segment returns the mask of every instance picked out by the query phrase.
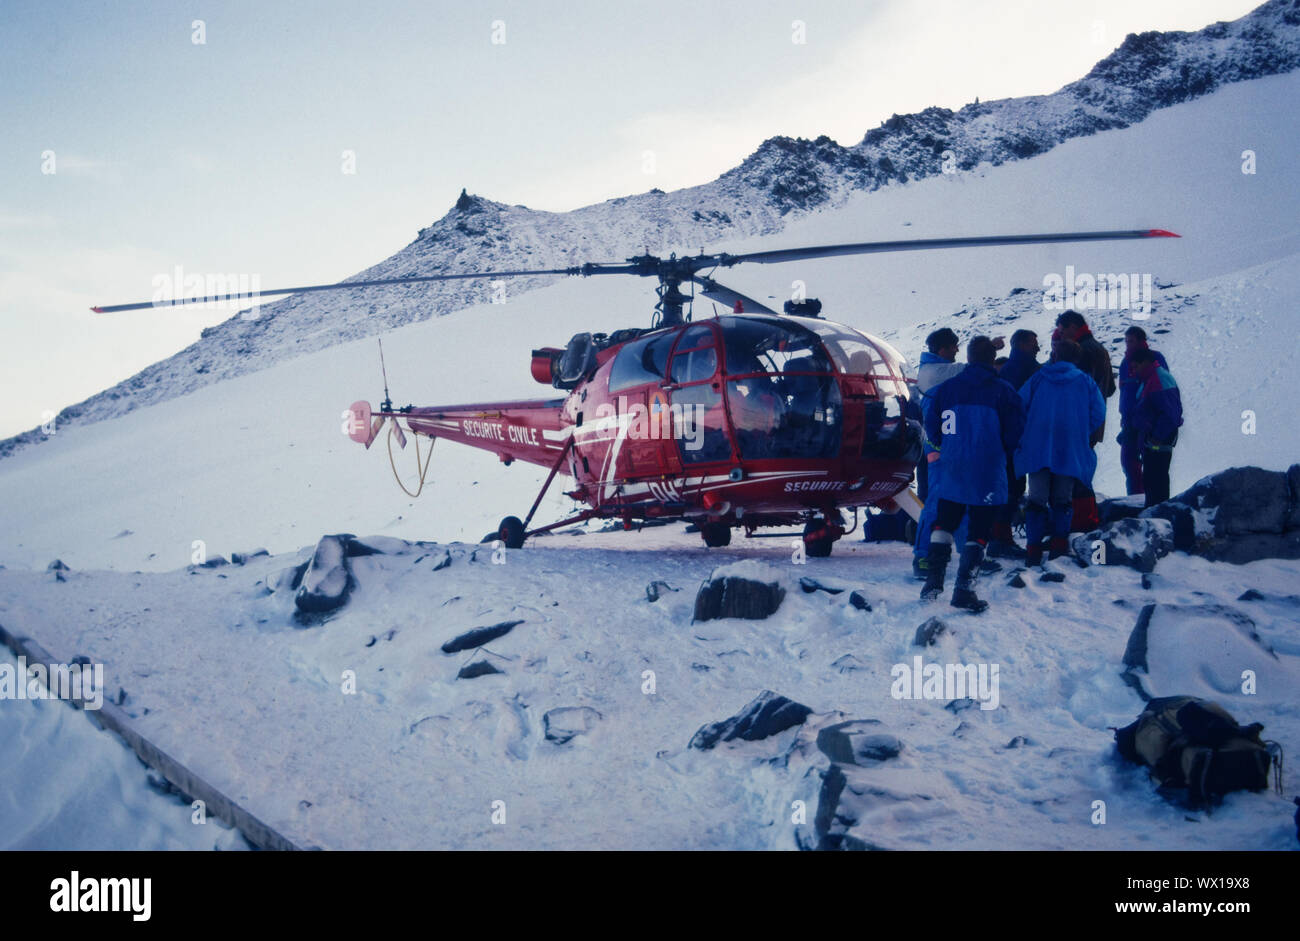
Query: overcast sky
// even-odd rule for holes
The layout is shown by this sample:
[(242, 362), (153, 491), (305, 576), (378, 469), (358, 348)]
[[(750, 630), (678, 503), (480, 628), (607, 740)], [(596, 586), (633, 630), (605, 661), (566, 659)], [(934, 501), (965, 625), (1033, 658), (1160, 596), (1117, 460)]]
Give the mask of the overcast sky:
[[(770, 135), (829, 136), (847, 146), (894, 113), (1052, 91), (1082, 76), (1131, 32), (1195, 28), (1244, 15), (1258, 3), (1239, 0), (1101, 0), (1075, 3), (1035, 0), (670, 0), (630, 3), (610, 0), (294, 2), (36, 2), (0, 0), (0, 435), (12, 434), (180, 349), (230, 312), (199, 308), (95, 316), (88, 306), (150, 299), (154, 275), (171, 271), (256, 273), (264, 286), (338, 281), (396, 252), (450, 208), (461, 188), (503, 202), (560, 211), (656, 187), (669, 190), (706, 182), (734, 166)], [(654, 151), (654, 174), (645, 173), (644, 152)], [(353, 153), (355, 173), (345, 173), (345, 150)]]

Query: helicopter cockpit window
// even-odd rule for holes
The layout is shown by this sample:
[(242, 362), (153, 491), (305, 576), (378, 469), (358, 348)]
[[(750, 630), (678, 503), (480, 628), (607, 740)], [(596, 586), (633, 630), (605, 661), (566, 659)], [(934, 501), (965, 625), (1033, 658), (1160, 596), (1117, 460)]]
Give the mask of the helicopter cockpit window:
[(722, 318), (727, 372), (732, 378), (727, 384), (728, 403), (737, 444), (742, 458), (829, 458), (839, 453), (842, 418), (841, 397), (834, 367), (817, 336), (804, 327), (756, 319)]
[(676, 384), (684, 384), (702, 381), (712, 378), (717, 368), (717, 349), (712, 345), (684, 352), (680, 347), (672, 360), (671, 381)]
[(777, 373), (788, 371), (834, 372), (817, 336), (810, 331), (763, 319), (746, 319), (725, 317), (720, 319), (723, 329), (727, 373), (733, 376), (759, 372)]
[(674, 333), (660, 333), (625, 344), (617, 354), (611, 367), (609, 390), (615, 392), (651, 382), (662, 382), (666, 373), (669, 353), (674, 339)]

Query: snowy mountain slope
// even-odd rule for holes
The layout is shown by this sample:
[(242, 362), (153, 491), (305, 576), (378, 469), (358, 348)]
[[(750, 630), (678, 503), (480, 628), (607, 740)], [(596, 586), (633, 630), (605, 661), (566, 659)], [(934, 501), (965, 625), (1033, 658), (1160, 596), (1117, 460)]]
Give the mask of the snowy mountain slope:
[[(1300, 0), (1270, 0), (1247, 16), (1192, 32), (1134, 34), (1083, 78), (1052, 95), (972, 104), (956, 112), (934, 107), (916, 115), (895, 116), (848, 148), (823, 137), (815, 141), (772, 138), (736, 168), (711, 183), (666, 194), (656, 190), (561, 214), (540, 212), (462, 194), (455, 207), (398, 254), (354, 276), (353, 280), (445, 271), (531, 266), (545, 268), (617, 259), (642, 250), (690, 252), (723, 239), (774, 233), (809, 211), (839, 206), (854, 195), (940, 174), (948, 152), (950, 165), (961, 170), (998, 165), (1047, 152), (1064, 141), (1140, 122), (1162, 109), (1203, 96), (1223, 86), (1300, 67)], [(487, 283), (409, 286), (384, 292), (364, 291), (292, 297), (263, 306), (254, 320), (235, 317), (206, 331), (194, 345), (60, 414), (63, 427), (118, 415), (353, 338), (373, 335), (399, 324), (417, 321), (486, 300), (491, 289)], [(38, 430), (0, 441), (0, 456), (46, 439)], [(507, 285), (511, 297), (523, 294), (550, 279), (520, 279)]]
[[(727, 281), (760, 296), (800, 276), (834, 318), (888, 337), (913, 361), (927, 330), (940, 321), (965, 332), (1009, 333), (1019, 323), (1046, 333), (1053, 316), (1041, 304), (1043, 276), (1051, 271), (1152, 272), (1155, 283), (1185, 282), (1156, 292), (1151, 328), (1182, 386), (1188, 421), (1172, 468), (1175, 490), (1229, 464), (1251, 463), (1282, 470), (1300, 457), (1288, 432), (1297, 305), (1300, 199), (1280, 161), (1300, 145), (1300, 122), (1288, 107), (1300, 94), (1300, 74), (1236, 84), (1195, 102), (1168, 109), (1133, 127), (1070, 142), (1039, 158), (955, 178), (941, 177), (887, 190), (811, 216), (780, 236), (741, 244), (747, 248), (944, 232), (1034, 230), (1168, 224), (1185, 234), (1182, 240), (883, 256), (731, 270)], [(490, 454), (437, 443), (428, 487), (418, 502), (403, 496), (391, 479), (382, 439), (367, 453), (343, 436), (341, 411), (356, 398), (381, 398), (376, 344), (368, 339), (335, 346), (50, 440), (0, 462), (0, 565), (41, 568), (57, 556), (76, 568), (171, 570), (190, 563), (196, 539), (210, 555), (263, 547), (282, 553), (313, 542), (323, 532), (383, 532), (408, 538), (475, 541), (507, 515), (526, 513), (545, 472), (520, 464), (504, 469)], [(526, 366), (531, 348), (564, 343), (574, 332), (645, 324), (653, 297), (649, 283), (636, 279), (569, 279), (520, 298), (394, 329), (384, 339), (394, 400), (430, 404), (550, 396), (554, 391), (531, 381)], [(1104, 493), (1122, 490), (1112, 441), (1102, 448), (1099, 487)], [(1094, 315), (1102, 341), (1112, 344), (1127, 323), (1122, 311)], [(1269, 169), (1243, 176), (1238, 159), (1242, 139), (1257, 147)], [(537, 518), (561, 519), (570, 503), (552, 494)], [(1241, 411), (1257, 411), (1258, 435), (1241, 434)], [(400, 471), (412, 482), (414, 454), (398, 452)]]
[[(193, 825), (191, 805), (151, 787), (147, 769), (117, 737), (94, 727), (83, 715), (63, 703), (37, 700), (20, 702), (5, 701), (0, 708), (0, 748), (6, 756), (5, 787), (0, 790), (0, 850), (37, 850), (75, 847), (86, 850), (148, 849), (228, 850), (249, 848), (239, 833), (211, 817), (204, 826)], [(0, 663), (16, 670), (18, 663), (7, 648), (0, 648)]]
[[(676, 527), (654, 531), (650, 550), (636, 533), (601, 537), (621, 550), (533, 546), (493, 563), (491, 547), (426, 546), (352, 559), (356, 590), (346, 608), (311, 628), (294, 624), (292, 590), (268, 590), (301, 555), (254, 559), (245, 566), (153, 574), (71, 573), (64, 584), (43, 573), (0, 571), (0, 618), (11, 631), (36, 631), (57, 657), (84, 653), (104, 662), (109, 687), (123, 687), (142, 731), (300, 845), (333, 848), (789, 849), (816, 844), (813, 826), (828, 760), (815, 745), (818, 729), (848, 719), (875, 719), (904, 746), (840, 804), (857, 818), (850, 833), (873, 845), (902, 849), (1293, 849), (1292, 805), (1270, 792), (1233, 794), (1213, 814), (1189, 813), (1156, 797), (1144, 770), (1115, 761), (1109, 727), (1128, 724), (1142, 703), (1119, 677), (1125, 645), (1143, 604), (1230, 605), (1243, 612), (1276, 654), (1238, 643), (1235, 656), (1262, 676), (1258, 695), (1242, 696), (1216, 679), (1219, 637), (1208, 633), (1169, 656), (1153, 643), (1150, 676), (1164, 694), (1180, 675), (1196, 679), (1186, 691), (1215, 696), (1243, 722), (1259, 721), (1293, 752), (1300, 721), (1293, 691), (1300, 678), (1300, 624), (1295, 616), (1294, 561), (1225, 566), (1178, 554), (1162, 560), (1150, 591), (1130, 569), (1070, 567), (1065, 583), (1008, 587), (1004, 576), (985, 580), (992, 611), (978, 618), (916, 601), (916, 583), (897, 577), (909, 553), (904, 545), (841, 544), (836, 557), (794, 566), (784, 539), (711, 552)], [(746, 572), (777, 580), (787, 589), (780, 609), (768, 620), (691, 622), (695, 588), (717, 566), (743, 559)], [(986, 711), (967, 702), (892, 698), (892, 668), (923, 662), (998, 664), (997, 708)], [(698, 728), (734, 714), (766, 688), (814, 710), (802, 728), (705, 752), (686, 747)], [(439, 647), (466, 630), (508, 621), (522, 621), (483, 650), (444, 654)], [(562, 745), (546, 739), (546, 714), (557, 709), (585, 709), (587, 731)], [(802, 575), (865, 591), (874, 610), (857, 611), (841, 596), (800, 591)], [(949, 625), (935, 648), (912, 647), (916, 627), (934, 613)], [(482, 659), (502, 673), (457, 680), (460, 668)], [(650, 604), (643, 588), (655, 578), (679, 589)], [(1264, 591), (1269, 601), (1235, 602), (1246, 587)], [(1092, 824), (1095, 800), (1106, 801), (1107, 824)], [(345, 671), (355, 672), (356, 695), (344, 694)], [(807, 823), (795, 824), (796, 800), (804, 802)], [(434, 571), (445, 547), (453, 562)]]

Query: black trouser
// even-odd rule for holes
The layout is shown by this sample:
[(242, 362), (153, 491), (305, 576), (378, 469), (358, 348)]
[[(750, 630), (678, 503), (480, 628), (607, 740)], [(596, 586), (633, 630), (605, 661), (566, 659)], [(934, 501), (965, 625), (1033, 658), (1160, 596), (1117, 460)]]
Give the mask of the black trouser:
[(1020, 502), (1026, 491), (1026, 476), (1015, 476), (1014, 460), (1008, 459), (1007, 464), (1007, 472), (1009, 491), (1008, 503), (997, 508), (995, 516), (995, 522), (1011, 525), (1015, 518)]
[(1144, 448), (1142, 452), (1142, 470), (1145, 489), (1145, 506), (1149, 507), (1168, 500), (1170, 496), (1170, 477), (1169, 472), (1172, 456), (1172, 449), (1158, 450)]
[(923, 504), (928, 496), (928, 462), (924, 454), (916, 467), (917, 496)]
[(935, 530), (942, 530), (951, 535), (956, 531), (965, 515), (969, 515), (968, 541), (984, 545), (988, 542), (998, 507), (989, 505), (969, 505), (953, 502), (940, 497), (938, 503)]

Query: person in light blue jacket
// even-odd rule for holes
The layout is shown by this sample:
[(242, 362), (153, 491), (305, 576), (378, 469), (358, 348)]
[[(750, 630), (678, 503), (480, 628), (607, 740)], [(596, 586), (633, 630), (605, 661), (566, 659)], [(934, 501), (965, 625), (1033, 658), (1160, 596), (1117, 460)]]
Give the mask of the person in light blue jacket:
[(1026, 426), (1014, 459), (1015, 473), (1028, 476), (1026, 520), (1027, 553), (1026, 565), (1039, 565), (1043, 560), (1043, 539), (1050, 532), (1050, 559), (1067, 553), (1072, 510), (1072, 495), (1077, 481), (1090, 489), (1098, 460), (1089, 442), (1103, 425), (1106, 417), (1105, 401), (1094, 379), (1079, 368), (1081, 348), (1071, 340), (1053, 340), (1051, 361), (1035, 373), (1019, 391), (1026, 410)]

